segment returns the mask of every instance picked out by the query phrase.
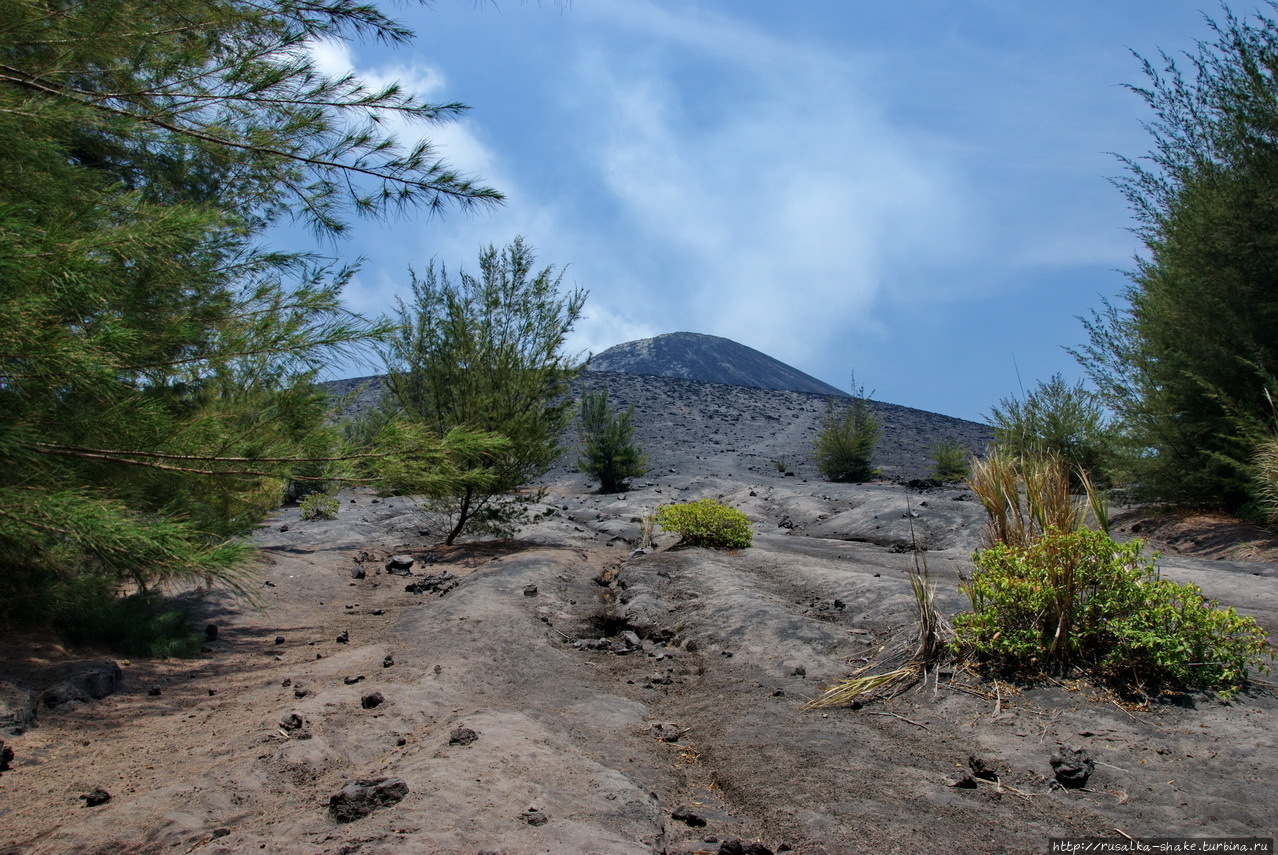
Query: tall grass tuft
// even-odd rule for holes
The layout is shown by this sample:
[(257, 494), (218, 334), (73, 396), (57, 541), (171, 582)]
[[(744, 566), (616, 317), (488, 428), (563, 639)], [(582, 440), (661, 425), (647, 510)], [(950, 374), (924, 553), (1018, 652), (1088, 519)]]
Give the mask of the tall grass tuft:
[(1109, 514), (1105, 495), (1082, 469), (1076, 472), (1085, 493), (1078, 498), (1072, 493), (1068, 463), (1058, 456), (1050, 455), (1020, 457), (997, 448), (983, 460), (974, 460), (968, 484), (981, 502), (987, 514), (987, 525), (982, 534), (982, 547), (1000, 544), (1028, 548), (1050, 530), (1067, 533), (1077, 530), (1087, 523), (1089, 514), (1099, 529), (1108, 532)]
[[(936, 606), (936, 587), (930, 576), (926, 554), (915, 542), (913, 550), (913, 565), (909, 571), (917, 629), (912, 645), (884, 652), (877, 661), (829, 688), (806, 706), (811, 709), (847, 706), (863, 698), (885, 698), (899, 694), (925, 677), (927, 670), (950, 656), (954, 634), (953, 628)], [(904, 662), (886, 673), (867, 674), (887, 663), (902, 661)], [(911, 521), (911, 533), (913, 542), (913, 525)]]

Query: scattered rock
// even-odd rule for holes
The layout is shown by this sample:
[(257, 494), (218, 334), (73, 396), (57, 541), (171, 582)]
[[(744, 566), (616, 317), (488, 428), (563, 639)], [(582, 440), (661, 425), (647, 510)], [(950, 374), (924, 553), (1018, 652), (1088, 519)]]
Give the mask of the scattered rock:
[(697, 828), (706, 826), (707, 820), (703, 817), (685, 806), (679, 806), (672, 811), (671, 818), (684, 823), (691, 827)]
[(386, 655), (382, 662), (382, 668), (388, 668), (392, 667), (395, 663), (393, 657), (390, 655)]
[(288, 532), (290, 528), (289, 524), (284, 524), (279, 527), (279, 532)]
[(549, 820), (549, 815), (534, 806), (529, 806), (525, 811), (521, 813), (521, 819), (531, 826), (538, 826), (545, 825)]
[(0, 739), (0, 772), (9, 770), (11, 761), (13, 761), (15, 757), (14, 751), (5, 745), (4, 741)]
[(419, 594), (430, 592), (442, 596), (456, 587), (458, 583), (457, 578), (450, 573), (446, 571), (439, 574), (428, 576), (406, 586), (405, 591), (410, 593)]
[(88, 793), (80, 796), (79, 798), (85, 801), (85, 807), (95, 807), (107, 803), (112, 797), (110, 793), (101, 787), (96, 787)]
[(35, 691), (6, 682), (0, 682), (0, 732), (17, 735), (22, 733), (34, 723), (37, 713), (38, 701)]
[(365, 695), (361, 699), (361, 705), (363, 709), (369, 710), (377, 707), (384, 703), (385, 699), (382, 693), (376, 691)]
[(971, 755), (968, 759), (968, 763), (974, 777), (989, 781), (997, 781), (999, 776), (992, 763), (976, 755)]
[(945, 782), (948, 787), (956, 788), (973, 789), (978, 788), (978, 781), (969, 773), (964, 771), (955, 774), (947, 778)]
[(1095, 768), (1095, 764), (1084, 748), (1068, 748), (1050, 758), (1049, 762), (1053, 770), (1056, 781), (1066, 788), (1080, 788), (1086, 785), (1089, 778)]
[(537, 596), (538, 590), (537, 586), (532, 584), (528, 584), (523, 590), (523, 595), (526, 597), (532, 597)]
[(460, 726), (455, 728), (450, 732), (449, 741), (449, 745), (458, 745), (465, 746), (474, 743), (478, 738), (479, 734), (475, 731), (467, 727)]
[(148, 696), (157, 697), (161, 695), (162, 691), (160, 687), (156, 686), (153, 686), (148, 689)]
[(285, 643), (285, 638), (282, 636), (276, 636), (274, 640), (274, 644), (281, 645)]
[(677, 724), (670, 722), (653, 722), (650, 726), (650, 730), (653, 736), (664, 742), (671, 743), (677, 742), (684, 734), (688, 732), (686, 728), (680, 728)]
[(208, 624), (205, 629), (205, 640), (209, 643), (217, 641), (219, 634), (219, 627), (215, 624)]
[(387, 777), (371, 779), (357, 779), (347, 784), (337, 793), (330, 797), (329, 808), (335, 820), (340, 823), (352, 822), (370, 814), (375, 810), (398, 803), (409, 793), (408, 784), (401, 778)]
[(100, 699), (113, 693), (117, 690), (122, 679), (122, 671), (116, 662), (109, 659), (79, 663), (65, 670), (60, 681), (42, 693), (41, 698), (46, 707), (52, 707), (71, 701), (85, 702)]
[(404, 576), (411, 575), (411, 569), (416, 560), (410, 555), (404, 554), (392, 555), (385, 563), (384, 568), (387, 573), (394, 575), (400, 575)]
[(351, 578), (358, 580), (366, 579), (367, 573), (366, 569), (361, 564), (357, 564), (351, 568), (350, 574)]
[(343, 644), (349, 643), (349, 632), (344, 630), (336, 638), (336, 643)]
[(352, 685), (361, 682), (365, 679), (364, 675), (358, 675), (356, 676), (347, 676), (343, 678), (344, 684), (348, 685)]
[(282, 729), (289, 732), (294, 732), (302, 729), (305, 725), (305, 719), (299, 714), (294, 712), (283, 719), (279, 724)]
[(722, 841), (718, 850), (718, 855), (774, 855), (771, 849), (762, 843), (757, 841), (744, 845), (739, 839), (729, 838)]

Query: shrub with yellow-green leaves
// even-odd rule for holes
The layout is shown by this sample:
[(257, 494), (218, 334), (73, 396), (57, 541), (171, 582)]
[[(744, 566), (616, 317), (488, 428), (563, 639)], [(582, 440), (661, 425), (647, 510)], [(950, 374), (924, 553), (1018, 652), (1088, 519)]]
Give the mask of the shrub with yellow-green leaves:
[(743, 512), (712, 499), (703, 499), (686, 503), (662, 506), (656, 510), (656, 521), (663, 530), (677, 532), (682, 538), (681, 545), (720, 548), (746, 548), (752, 544), (752, 533), (748, 519)]

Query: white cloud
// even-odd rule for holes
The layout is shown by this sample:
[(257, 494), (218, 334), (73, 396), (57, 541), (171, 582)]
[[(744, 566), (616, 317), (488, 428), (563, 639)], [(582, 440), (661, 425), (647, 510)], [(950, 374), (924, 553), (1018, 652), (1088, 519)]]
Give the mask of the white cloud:
[[(808, 45), (792, 44), (732, 20), (693, 11), (675, 13), (643, 1), (600, 4), (609, 25), (626, 30), (627, 44), (656, 40), (651, 52), (596, 48), (580, 64), (581, 89), (589, 93), (590, 122), (602, 181), (621, 207), (635, 241), (650, 247), (653, 255), (677, 258), (677, 280), (651, 284), (647, 324), (675, 317), (674, 327), (728, 336), (788, 361), (805, 361), (851, 329), (873, 334), (879, 330), (873, 311), (892, 261), (909, 258), (924, 241), (934, 256), (967, 252), (971, 212), (937, 152), (925, 151), (875, 105), (869, 72)], [(715, 95), (698, 92), (696, 86), (733, 92), (730, 112)], [(689, 67), (698, 68), (698, 81), (681, 79)]]

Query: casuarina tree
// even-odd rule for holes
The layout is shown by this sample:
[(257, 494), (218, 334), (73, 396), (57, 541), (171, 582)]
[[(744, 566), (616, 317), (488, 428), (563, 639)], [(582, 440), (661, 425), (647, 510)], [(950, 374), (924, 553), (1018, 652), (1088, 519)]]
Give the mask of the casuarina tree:
[(354, 75), (330, 76), (316, 67), (309, 48), (316, 40), (363, 38), (402, 43), (411, 33), (372, 7), (338, 0), (120, 0), (116, 2), (0, 1), (0, 617), (57, 620), (58, 603), (78, 590), (114, 595), (123, 580), (145, 588), (175, 577), (238, 578), (247, 549), (237, 541), (274, 504), (298, 465), (334, 456), (323, 422), (325, 407), (312, 382), (320, 368), (364, 341), (389, 331), (344, 309), (339, 296), (353, 271), (311, 255), (281, 251), (266, 238), (272, 225), (296, 220), (329, 237), (341, 234), (351, 215), (382, 217), (402, 208), (470, 207), (498, 202), (498, 193), (452, 173), (426, 141), (402, 147), (382, 129), (390, 115), (428, 124), (452, 119), (462, 106), (425, 104), (396, 86), (371, 88)]

